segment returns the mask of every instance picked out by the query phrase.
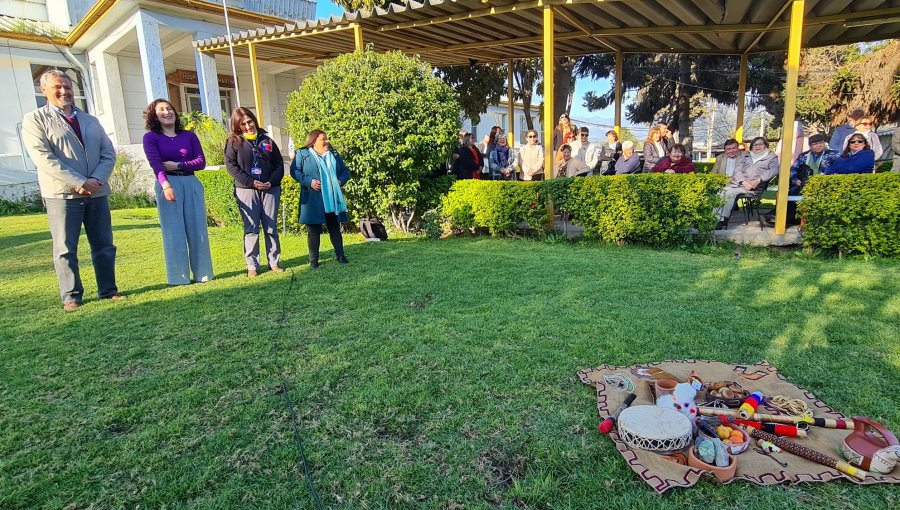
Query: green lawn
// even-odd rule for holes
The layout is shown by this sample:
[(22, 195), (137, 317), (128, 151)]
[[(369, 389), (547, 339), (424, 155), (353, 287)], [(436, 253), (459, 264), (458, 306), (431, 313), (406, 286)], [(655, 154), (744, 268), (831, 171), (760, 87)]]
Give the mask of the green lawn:
[(275, 366), (277, 352), (297, 412), (315, 485), (327, 509), (596, 508), (898, 508), (900, 491), (890, 486), (859, 487), (851, 483), (761, 487), (738, 482), (726, 487), (704, 480), (695, 488), (658, 496), (627, 468), (608, 438), (598, 435), (594, 392), (577, 381), (576, 370), (607, 363), (624, 365), (657, 360), (694, 358), (746, 363), (767, 359), (793, 381), (845, 413), (868, 415), (900, 432), (900, 262), (810, 259), (752, 249), (736, 262), (733, 248), (692, 252), (468, 238), (433, 242), (409, 239), (367, 245), (348, 235), (350, 266), (336, 265), (324, 240), (322, 269), (307, 270), (305, 238), (284, 238), (285, 264), (297, 278), (290, 295), (291, 272), (246, 279), (238, 229), (210, 229), (217, 280), (175, 289), (165, 285), (160, 235), (154, 209), (114, 211), (120, 289), (131, 296), (127, 303), (97, 302), (86, 241), (82, 239), (82, 268), (89, 298), (77, 313), (63, 314), (50, 259), (50, 240), (43, 214), (0, 219), (0, 508), (313, 508)]

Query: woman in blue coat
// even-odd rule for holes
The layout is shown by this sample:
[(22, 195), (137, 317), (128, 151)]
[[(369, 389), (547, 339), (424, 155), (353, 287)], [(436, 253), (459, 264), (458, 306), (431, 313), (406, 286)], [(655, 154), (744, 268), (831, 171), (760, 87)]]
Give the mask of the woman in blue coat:
[(320, 240), (323, 223), (327, 226), (337, 261), (342, 264), (348, 264), (344, 251), (340, 224), (347, 221), (347, 204), (341, 188), (345, 185), (349, 178), (349, 170), (337, 152), (331, 148), (327, 135), (322, 130), (313, 130), (308, 135), (304, 147), (298, 151), (290, 169), (291, 176), (301, 184), (299, 222), (308, 226), (308, 245), (310, 268), (318, 268)]
[(870, 148), (868, 140), (865, 134), (858, 132), (854, 132), (849, 138), (847, 147), (841, 155), (833, 161), (823, 172), (823, 174), (842, 174), (865, 173), (871, 173), (875, 166), (875, 152)]

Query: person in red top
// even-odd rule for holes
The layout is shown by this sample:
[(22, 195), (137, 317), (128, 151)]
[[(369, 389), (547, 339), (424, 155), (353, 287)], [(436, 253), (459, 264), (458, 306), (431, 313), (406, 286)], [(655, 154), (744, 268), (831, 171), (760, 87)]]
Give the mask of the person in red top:
[(463, 139), (463, 144), (457, 151), (458, 158), (454, 161), (452, 172), (456, 175), (458, 179), (480, 179), (481, 175), (481, 170), (484, 164), (483, 156), (474, 143), (474, 138), (472, 134), (466, 134)]
[(662, 159), (653, 167), (652, 172), (657, 173), (692, 173), (696, 170), (694, 164), (690, 159), (685, 156), (686, 150), (683, 144), (675, 144), (671, 149), (668, 156)]

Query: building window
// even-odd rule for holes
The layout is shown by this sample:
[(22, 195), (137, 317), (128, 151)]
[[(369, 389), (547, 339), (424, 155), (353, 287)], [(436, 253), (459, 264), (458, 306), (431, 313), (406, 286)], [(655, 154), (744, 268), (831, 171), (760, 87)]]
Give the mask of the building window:
[(81, 74), (77, 69), (61, 67), (51, 65), (31, 64), (31, 68), (36, 99), (37, 107), (43, 107), (47, 102), (46, 98), (40, 89), (40, 78), (47, 70), (57, 69), (66, 73), (71, 80), (73, 89), (75, 106), (83, 111), (87, 111), (85, 91), (84, 85)]
[[(185, 112), (202, 112), (202, 105), (199, 87), (190, 85), (184, 85), (183, 88)], [(220, 104), (222, 111), (225, 115), (230, 115), (233, 108), (233, 90), (220, 88)]]
[(506, 113), (496, 113), (495, 116), (496, 125), (502, 127), (505, 132), (508, 128), (507, 115)]

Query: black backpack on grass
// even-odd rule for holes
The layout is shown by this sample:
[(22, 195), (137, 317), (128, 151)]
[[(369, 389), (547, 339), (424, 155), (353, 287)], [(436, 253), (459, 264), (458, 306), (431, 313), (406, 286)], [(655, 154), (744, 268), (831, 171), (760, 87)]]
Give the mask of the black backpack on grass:
[(387, 231), (384, 225), (377, 219), (364, 219), (360, 221), (360, 231), (367, 241), (386, 241), (388, 237)]

